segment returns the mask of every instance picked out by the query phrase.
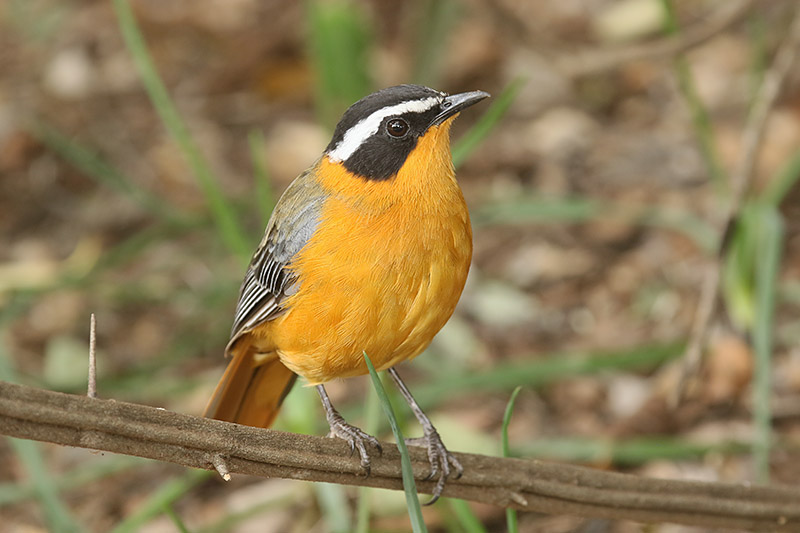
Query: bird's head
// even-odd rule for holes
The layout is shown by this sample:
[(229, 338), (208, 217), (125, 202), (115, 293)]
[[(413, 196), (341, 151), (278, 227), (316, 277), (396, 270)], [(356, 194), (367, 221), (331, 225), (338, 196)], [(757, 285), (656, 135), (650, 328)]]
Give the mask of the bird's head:
[(380, 90), (365, 97), (354, 104), (346, 111), (336, 127), (332, 140), (324, 152), (331, 163), (343, 165), (348, 172), (368, 180), (387, 180), (397, 175), (411, 154), (420, 144), (420, 140), (430, 135), (430, 142), (426, 143), (425, 151), (443, 152), (437, 155), (450, 157), (448, 131), (451, 122), (460, 111), (488, 97), (488, 92), (474, 91), (451, 95), (418, 85), (400, 85)]

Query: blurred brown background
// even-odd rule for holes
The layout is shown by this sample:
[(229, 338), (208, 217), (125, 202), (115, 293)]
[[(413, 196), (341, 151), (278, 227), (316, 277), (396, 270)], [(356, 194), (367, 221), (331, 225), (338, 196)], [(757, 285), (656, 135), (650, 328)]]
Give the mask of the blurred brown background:
[[(498, 454), (501, 419), (511, 388), (524, 385), (509, 431), (513, 447), (523, 454), (667, 477), (738, 481), (753, 481), (750, 327), (755, 310), (731, 288), (713, 325), (699, 386), (674, 410), (659, 395), (675, 386), (672, 365), (691, 331), (705, 264), (712, 260), (730, 173), (741, 163), (743, 126), (756, 89), (788, 29), (795, 2), (674, 1), (682, 36), (710, 35), (685, 55), (695, 93), (706, 110), (721, 179), (714, 180), (676, 68), (676, 55), (652, 53), (669, 38), (663, 2), (655, 0), (563, 0), (556, 2), (496, 0), (305, 2), (260, 0), (134, 0), (131, 4), (158, 70), (197, 145), (255, 248), (266, 220), (256, 201), (253, 156), (264, 161), (274, 198), (323, 151), (336, 117), (349, 102), (320, 80), (362, 70), (373, 88), (414, 81), (452, 93), (482, 88), (499, 100), (509, 86), (518, 83), (511, 107), (457, 172), (475, 223), (475, 255), (468, 285), (456, 314), (427, 354), (401, 370), (428, 401), (447, 443), (453, 450)], [(188, 162), (146, 94), (110, 2), (98, 0), (5, 0), (0, 6), (0, 378), (73, 393), (83, 389), (89, 312), (98, 315), (100, 395), (199, 415), (219, 375), (244, 261), (226, 245)], [(173, 508), (192, 531), (341, 531), (324, 504), (324, 490), (300, 483), (239, 478), (226, 485), (214, 479), (193, 479)], [(37, 448), (67, 510), (86, 531), (106, 531), (137, 514), (154, 493), (185, 474), (177, 467), (98, 456), (85, 451), (42, 446)], [(775, 309), (772, 402), (775, 446), (770, 459), (773, 482), (797, 483), (800, 433), (800, 304), (798, 214), (800, 190), (793, 186), (779, 203), (785, 227)], [(749, 199), (766, 189), (797, 157), (800, 146), (800, 71), (793, 69), (769, 117)], [(0, 441), (0, 509), (6, 531), (46, 531), (54, 523), (30, 489), (36, 478), (9, 440)], [(314, 37), (328, 9), (338, 9), (364, 32), (360, 55), (330, 49), (358, 65), (321, 64)], [(279, 428), (323, 434), (324, 418), (316, 400), (299, 387), (291, 396)], [(524, 515), (522, 531), (640, 531), (636, 524)], [(372, 531), (407, 530), (401, 495), (373, 491)], [(332, 383), (331, 393), (358, 424), (365, 380)], [(432, 531), (461, 531), (446, 501), (425, 512)], [(487, 531), (506, 531), (501, 509), (473, 507)], [(464, 375), (489, 376), (478, 386), (452, 387), (437, 396), (436, 383)], [(131, 530), (176, 531), (168, 514), (157, 513)], [(485, 107), (464, 113), (453, 132), (456, 141), (476, 123)], [(335, 493), (352, 508), (358, 492), (347, 488)], [(75, 472), (92, 473), (92, 483), (75, 481)], [(647, 531), (698, 531), (656, 525)], [(557, 367), (560, 360), (584, 365)]]

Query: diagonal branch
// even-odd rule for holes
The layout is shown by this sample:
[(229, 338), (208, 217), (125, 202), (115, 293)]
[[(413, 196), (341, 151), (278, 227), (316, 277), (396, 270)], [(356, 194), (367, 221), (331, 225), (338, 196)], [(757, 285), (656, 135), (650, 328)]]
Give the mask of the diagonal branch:
[(763, 81), (756, 95), (744, 129), (742, 140), (742, 155), (738, 165), (731, 176), (731, 187), (733, 195), (726, 221), (733, 219), (739, 212), (750, 182), (755, 172), (756, 163), (760, 152), (769, 116), (793, 67), (800, 53), (800, 8), (795, 7), (791, 23), (786, 35), (777, 52), (770, 68), (765, 74)]
[(699, 303), (697, 308), (688, 346), (683, 359), (679, 384), (672, 399), (674, 404), (684, 393), (689, 376), (697, 373), (701, 361), (703, 349), (706, 345), (718, 298), (719, 285), (725, 256), (734, 225), (740, 213), (755, 172), (756, 163), (762, 144), (768, 118), (780, 94), (782, 88), (800, 53), (800, 8), (795, 8), (791, 24), (756, 95), (742, 135), (742, 155), (730, 178), (731, 197), (722, 216), (722, 237), (717, 254), (706, 267), (700, 291)]
[[(223, 470), (235, 473), (397, 489), (402, 489), (399, 454), (393, 445), (385, 445), (383, 457), (373, 458), (371, 477), (364, 478), (357, 460), (348, 456), (346, 443), (338, 440), (259, 429), (176, 413), (145, 406), (47, 391), (0, 381), (0, 433), (15, 437), (139, 456), (199, 468)], [(795, 532), (800, 524), (800, 488), (755, 486), (651, 479), (572, 466), (467, 454), (455, 454), (466, 469), (461, 479), (448, 482), (443, 495), (529, 511), (653, 522), (673, 522), (712, 527)], [(423, 480), (429, 465), (424, 449), (410, 449), (410, 456), (420, 492), (430, 493), (435, 483)]]
[(556, 69), (570, 78), (578, 78), (603, 73), (634, 61), (668, 58), (699, 46), (746, 18), (757, 4), (757, 0), (730, 0), (721, 3), (722, 7), (710, 15), (707, 20), (689, 28), (680, 35), (644, 43), (618, 48), (604, 48), (597, 50), (587, 50), (556, 56), (554, 62)]

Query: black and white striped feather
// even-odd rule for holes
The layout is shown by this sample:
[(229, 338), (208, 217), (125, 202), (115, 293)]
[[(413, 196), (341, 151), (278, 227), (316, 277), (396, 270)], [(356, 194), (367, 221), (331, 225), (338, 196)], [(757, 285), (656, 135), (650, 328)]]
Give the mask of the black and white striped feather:
[(292, 260), (306, 244), (316, 229), (326, 195), (314, 176), (313, 168), (304, 172), (287, 188), (274, 209), (263, 238), (250, 263), (241, 286), (228, 350), (240, 336), (259, 325), (280, 315), (285, 310), (281, 303), (289, 296), (297, 291), (299, 282), (289, 269)]

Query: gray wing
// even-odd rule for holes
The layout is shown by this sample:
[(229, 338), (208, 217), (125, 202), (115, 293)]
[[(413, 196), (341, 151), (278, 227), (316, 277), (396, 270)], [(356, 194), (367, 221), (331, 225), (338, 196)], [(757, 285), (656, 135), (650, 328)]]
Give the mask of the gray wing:
[(240, 290), (229, 347), (241, 336), (264, 322), (275, 318), (283, 312), (282, 301), (297, 290), (299, 281), (287, 268), (293, 258), (306, 244), (316, 229), (326, 194), (315, 178), (313, 167), (293, 181), (279, 200), (272, 214), (263, 238), (250, 263)]

